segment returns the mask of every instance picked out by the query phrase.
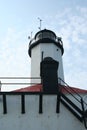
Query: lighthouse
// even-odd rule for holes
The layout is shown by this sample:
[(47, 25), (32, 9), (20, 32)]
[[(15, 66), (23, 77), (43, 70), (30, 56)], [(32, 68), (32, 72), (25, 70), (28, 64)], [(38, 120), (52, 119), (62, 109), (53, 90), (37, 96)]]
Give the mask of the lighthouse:
[[(38, 32), (37, 32), (33, 39), (30, 40), (28, 53), (31, 58), (31, 83), (35, 83), (30, 86), (28, 82), (29, 86), (12, 91), (8, 92), (0, 92), (0, 130), (32, 130), (83, 130), (87, 130), (87, 90), (84, 90), (69, 86), (64, 80), (63, 65), (62, 60), (62, 56), (64, 52), (63, 45), (61, 38), (56, 36), (54, 32), (50, 30), (45, 29)], [(26, 86), (26, 83), (12, 83), (12, 82), (12, 78), (17, 80), (21, 78), (19, 77), (6, 77), (1, 77), (1, 85), (5, 84), (6, 85), (21, 85), (25, 84)], [(57, 79), (61, 78), (62, 83), (60, 84), (59, 80)], [(11, 82), (2, 82), (7, 79)], [(21, 77), (22, 80), (28, 78), (26, 77)], [(30, 79), (29, 76), (28, 79)]]
[[(29, 43), (29, 46), (28, 53), (31, 58), (31, 77), (34, 77), (39, 78), (40, 76), (40, 65), (43, 60), (48, 57), (49, 57), (58, 62), (59, 64), (58, 70), (57, 71), (58, 77), (62, 79), (64, 82), (64, 76), (63, 65), (62, 56), (64, 52), (63, 43), (60, 37), (56, 36), (56, 35), (53, 31), (45, 29), (43, 30), (41, 30), (35, 34), (34, 38), (31, 39)], [(41, 80), (36, 80), (34, 81), (32, 78), (31, 83), (36, 82), (34, 83), (41, 83)]]

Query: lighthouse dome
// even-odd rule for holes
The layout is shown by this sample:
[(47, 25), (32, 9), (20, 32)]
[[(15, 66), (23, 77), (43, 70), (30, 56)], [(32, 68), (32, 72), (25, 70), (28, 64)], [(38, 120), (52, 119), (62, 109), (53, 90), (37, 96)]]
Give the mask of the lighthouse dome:
[(40, 31), (36, 33), (35, 37), (30, 40), (29, 44), (29, 48), (28, 52), (30, 57), (31, 57), (31, 52), (32, 48), (36, 46), (41, 43), (53, 43), (61, 49), (62, 54), (62, 56), (64, 52), (63, 43), (60, 37), (57, 37), (55, 33), (54, 32), (50, 30), (44, 29), (45, 30), (40, 30)]

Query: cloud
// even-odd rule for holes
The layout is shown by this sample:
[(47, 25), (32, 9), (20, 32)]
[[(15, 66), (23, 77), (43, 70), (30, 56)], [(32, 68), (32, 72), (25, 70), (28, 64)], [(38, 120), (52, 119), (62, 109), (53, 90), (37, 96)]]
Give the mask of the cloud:
[(64, 68), (65, 80), (69, 85), (76, 87), (87, 89), (87, 79), (86, 81), (87, 75), (87, 41), (87, 8), (78, 6), (74, 8), (67, 8), (61, 12), (57, 12), (55, 15), (56, 16), (51, 16), (50, 20), (49, 25), (48, 27), (54, 29), (54, 33), (55, 31), (57, 35), (58, 36), (62, 37), (64, 48), (63, 63)]
[[(59, 15), (57, 15), (56, 20), (60, 26), (59, 31), (57, 26), (57, 34), (58, 34), (62, 37), (64, 46), (65, 53), (63, 57), (64, 68), (65, 72), (65, 78), (66, 82), (67, 82), (73, 86), (82, 88), (87, 89), (87, 83), (86, 79), (87, 75), (87, 43), (87, 8), (82, 7), (78, 6), (80, 7), (76, 7), (74, 11), (71, 9), (66, 9), (68, 10), (63, 13), (62, 13), (63, 15), (62, 16), (60, 12), (60, 17)], [(57, 19), (58, 18), (58, 21)]]
[[(28, 44), (25, 37), (23, 36), (25, 35), (24, 32), (17, 32), (11, 29), (8, 29), (7, 34), (3, 41), (2, 40), (1, 49), (1, 53), (0, 58), (2, 62), (3, 65), (1, 66), (0, 71), (3, 70), (3, 73), (2, 74), (0, 73), (2, 76), (5, 71), (5, 75), (6, 74), (8, 75), (6, 76), (14, 74), (17, 75), (17, 74), (19, 75), (24, 75), (25, 74), (25, 71), (24, 72), (24, 74), (22, 74), (22, 70), (24, 69), (24, 71), (27, 68), (25, 67), (27, 62), (27, 65), (29, 61), (30, 63), (30, 59), (27, 58), (29, 58), (28, 55)], [(28, 75), (27, 72), (26, 75)], [(3, 67), (4, 64), (4, 69)], [(14, 70), (15, 68), (15, 72)], [(11, 73), (8, 73), (9, 72)]]
[[(28, 55), (28, 46), (27, 33), (29, 33), (25, 31), (19, 32), (11, 28), (9, 28), (6, 35), (3, 40), (4, 41), (1, 41), (0, 59), (1, 63), (0, 61), (0, 77), (13, 77), (11, 76), (16, 77), (18, 76), (23, 77), (21, 76), (28, 77), (26, 76), (30, 77), (30, 59)], [(18, 86), (12, 86), (12, 89), (11, 86), (2, 86), (2, 90), (10, 90), (18, 88)], [(5, 82), (5, 80), (3, 81), (2, 79), (2, 82)]]

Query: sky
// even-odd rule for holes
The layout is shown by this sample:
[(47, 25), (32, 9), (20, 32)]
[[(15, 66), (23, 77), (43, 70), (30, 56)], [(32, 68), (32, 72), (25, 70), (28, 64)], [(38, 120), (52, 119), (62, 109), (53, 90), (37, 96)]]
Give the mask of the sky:
[[(41, 29), (49, 29), (55, 32), (57, 36), (62, 37), (64, 49), (63, 62), (64, 72), (65, 82), (69, 84), (71, 86), (83, 89), (87, 89), (87, 0), (43, 0), (45, 1), (37, 0), (0, 0), (0, 77), (30, 77), (31, 64), (31, 60), (29, 56), (28, 55), (28, 49), (29, 41), (28, 36), (30, 36), (32, 31), (32, 38), (38, 30), (39, 32), (38, 26), (39, 28), (39, 22), (38, 17), (42, 20), (42, 24)], [(2, 90), (5, 91), (16, 89), (16, 86), (15, 88), (11, 86), (2, 86)], [(0, 78), (1, 82), (5, 82), (1, 79)]]

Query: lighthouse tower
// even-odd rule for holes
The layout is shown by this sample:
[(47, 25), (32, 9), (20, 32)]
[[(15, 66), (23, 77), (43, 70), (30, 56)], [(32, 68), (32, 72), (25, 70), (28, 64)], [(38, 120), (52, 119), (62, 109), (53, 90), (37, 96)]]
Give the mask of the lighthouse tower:
[[(50, 57), (56, 61), (59, 62), (58, 72), (56, 73), (58, 73), (58, 77), (62, 79), (63, 81), (64, 79), (63, 64), (62, 60), (62, 56), (64, 52), (63, 44), (61, 38), (56, 36), (56, 35), (53, 31), (45, 29), (43, 30), (39, 30), (41, 31), (37, 32), (33, 39), (30, 40), (28, 53), (31, 58), (31, 77), (40, 77), (40, 64), (43, 59), (44, 61), (44, 58), (49, 57)], [(37, 83), (41, 82), (40, 80), (34, 81), (36, 80), (31, 80), (31, 82), (36, 82), (34, 83), (38, 82)]]
[[(63, 46), (61, 39), (61, 38), (57, 37), (55, 33), (49, 30), (44, 29), (36, 33), (35, 37), (31, 40), (30, 41), (29, 48), (28, 52), (31, 58), (31, 76), (35, 78), (36, 76), (36, 82), (32, 78), (31, 82), (34, 83), (38, 83), (38, 77), (40, 77), (39, 81), (40, 83), (41, 84), (36, 84), (22, 88), (12, 91), (9, 92), (3, 91), (0, 92), (0, 130), (53, 130), (87, 130), (87, 90), (84, 90), (76, 88), (70, 86), (66, 83), (62, 85), (58, 81), (58, 77), (60, 77), (63, 81), (64, 79), (62, 57), (64, 51)], [(12, 78), (6, 77), (1, 77), (0, 79), (4, 79), (1, 81), (1, 85), (5, 84), (6, 85), (21, 85), (25, 83), (21, 82), (23, 83), (18, 83), (18, 78), (20, 82), (20, 77), (10, 77)], [(12, 83), (12, 79), (16, 79), (17, 81), (16, 83)], [(21, 77), (22, 80), (28, 78), (24, 77)], [(7, 82), (6, 78), (9, 81)]]

